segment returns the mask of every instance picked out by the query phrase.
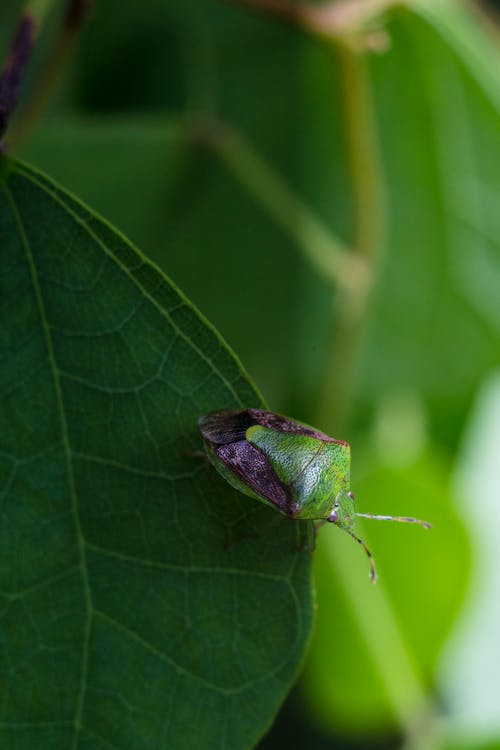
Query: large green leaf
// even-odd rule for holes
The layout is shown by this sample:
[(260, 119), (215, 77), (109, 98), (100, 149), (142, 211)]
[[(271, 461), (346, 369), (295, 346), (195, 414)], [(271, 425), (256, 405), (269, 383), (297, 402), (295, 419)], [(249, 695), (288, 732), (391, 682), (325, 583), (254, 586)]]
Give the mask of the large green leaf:
[(302, 657), (311, 622), (310, 557), (304, 546), (305, 528), (234, 492), (202, 461), (185, 453), (201, 447), (196, 418), (211, 409), (256, 404), (261, 401), (237, 362), (220, 339), (177, 290), (117, 233), (66, 193), (29, 168), (4, 160), (0, 197), (2, 397), (0, 467), (2, 506), (0, 577), (0, 745), (6, 748), (101, 748), (134, 749), (249, 748), (263, 734), (293, 681)]

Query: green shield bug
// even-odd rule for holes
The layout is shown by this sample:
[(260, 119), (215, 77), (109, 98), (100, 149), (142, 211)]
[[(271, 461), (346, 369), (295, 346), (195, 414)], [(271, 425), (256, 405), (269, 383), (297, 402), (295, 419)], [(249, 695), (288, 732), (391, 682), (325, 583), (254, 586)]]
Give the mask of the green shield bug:
[(217, 470), (231, 485), (245, 494), (271, 506), (289, 518), (301, 520), (316, 520), (333, 523), (345, 531), (361, 545), (369, 558), (371, 579), (375, 582), (376, 574), (372, 554), (364, 542), (354, 533), (355, 517), (359, 517), (419, 524), (429, 529), (429, 523), (410, 517), (375, 515), (355, 512), (354, 496), (350, 489), (350, 447), (347, 442), (334, 439), (304, 424), (276, 414), (259, 409), (247, 409), (239, 411), (216, 411), (200, 418), (199, 425), (208, 458)]

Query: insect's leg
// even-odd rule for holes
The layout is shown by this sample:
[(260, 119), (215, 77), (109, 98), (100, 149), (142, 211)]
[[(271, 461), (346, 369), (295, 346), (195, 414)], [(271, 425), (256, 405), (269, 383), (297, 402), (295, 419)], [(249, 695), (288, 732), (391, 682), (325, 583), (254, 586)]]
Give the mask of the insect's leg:
[(354, 540), (360, 544), (365, 552), (369, 559), (370, 569), (370, 578), (372, 583), (376, 583), (377, 575), (373, 555), (363, 540), (358, 537), (348, 528), (343, 528)]
[(310, 552), (314, 552), (316, 548), (316, 540), (317, 528), (311, 521), (308, 525), (308, 548)]
[(313, 522), (296, 519), (288, 519), (286, 523), (290, 523), (293, 520), (296, 531), (296, 540), (294, 545), (294, 549), (299, 552), (307, 552), (311, 553), (315, 551), (316, 547), (316, 531)]
[(297, 548), (301, 551), (315, 552), (316, 546), (316, 537), (320, 529), (327, 521), (327, 519), (323, 519), (316, 521), (302, 521), (297, 525), (301, 527), (307, 522), (306, 540), (301, 542)]
[(200, 450), (191, 450), (187, 449), (183, 451), (183, 455), (187, 456), (192, 457), (200, 458), (205, 460), (208, 461), (208, 458), (205, 452)]

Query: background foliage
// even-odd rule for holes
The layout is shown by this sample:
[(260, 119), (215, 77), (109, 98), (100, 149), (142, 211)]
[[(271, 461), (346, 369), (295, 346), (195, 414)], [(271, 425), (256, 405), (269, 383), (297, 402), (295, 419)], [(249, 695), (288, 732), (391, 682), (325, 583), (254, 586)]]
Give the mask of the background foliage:
[[(67, 186), (124, 232), (177, 283), (236, 350), (273, 410), (293, 415), (352, 443), (353, 485), (360, 511), (414, 514), (433, 522), (433, 531), (365, 523), (362, 532), (374, 551), (381, 579), (375, 588), (367, 584), (366, 561), (348, 538), (329, 528), (320, 534), (315, 562), (318, 606), (314, 634), (301, 680), (261, 747), (354, 748), (492, 748), (500, 745), (497, 625), (498, 556), (495, 541), (500, 526), (497, 480), (499, 386), (497, 373), (500, 336), (498, 214), (500, 127), (498, 31), (475, 7), (447, 0), (386, 5), (363, 29), (333, 42), (292, 23), (230, 3), (163, 0), (124, 4), (111, 0), (96, 5), (61, 89), (15, 151)], [(26, 88), (27, 99), (36, 88), (36, 67), (57, 28), (57, 7), (46, 25)], [(17, 8), (6, 6), (1, 32), (4, 49)], [(359, 264), (332, 270), (336, 260), (354, 251)]]

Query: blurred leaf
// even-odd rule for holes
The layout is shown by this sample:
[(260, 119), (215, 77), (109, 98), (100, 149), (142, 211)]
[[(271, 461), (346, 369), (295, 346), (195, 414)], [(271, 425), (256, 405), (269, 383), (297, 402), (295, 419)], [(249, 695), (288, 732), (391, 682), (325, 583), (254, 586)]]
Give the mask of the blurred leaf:
[(497, 26), (491, 22), (496, 19), (487, 20), (486, 13), (483, 17), (481, 7), (476, 7), (454, 0), (415, 0), (412, 5), (412, 9), (417, 15), (421, 15), (455, 53), (470, 76), (483, 91), (486, 97), (500, 113), (500, 94), (496, 73), (499, 53), (498, 46), (500, 38)]
[(8, 364), (3, 368), (1, 461), (2, 493), (1, 583), (2, 717), (0, 732), (2, 747), (81, 748), (250, 748), (265, 731), (294, 678), (307, 640), (311, 619), (310, 554), (300, 551), (306, 529), (231, 490), (212, 470), (184, 452), (201, 447), (196, 418), (211, 409), (256, 404), (261, 401), (234, 356), (183, 296), (115, 231), (77, 201), (30, 168), (4, 160), (0, 212), (0, 240), (3, 251), (1, 348)]
[(321, 532), (315, 566), (319, 606), (315, 632), (305, 672), (305, 700), (312, 713), (326, 729), (362, 733), (385, 730), (406, 713), (422, 710), (421, 699), (430, 684), (437, 657), (463, 598), (469, 564), (468, 544), (465, 531), (451, 508), (447, 492), (448, 477), (435, 459), (431, 456), (406, 469), (377, 468), (354, 486), (359, 511), (394, 515), (401, 511), (431, 521), (433, 529), (426, 532), (419, 528), (366, 520), (359, 533), (373, 552), (379, 573), (379, 581), (375, 587), (369, 586), (367, 560), (349, 537), (329, 529)]
[(117, 0), (96, 4), (93, 20), (86, 26), (80, 46), (70, 101), (76, 101), (78, 110), (93, 114), (142, 113), (171, 117), (210, 118), (215, 115), (223, 120), (238, 123), (269, 159), (276, 161), (288, 177), (299, 178), (301, 165), (296, 155), (301, 133), (292, 125), (305, 114), (297, 95), (302, 73), (302, 35), (287, 24), (273, 23), (264, 15), (234, 4), (211, 0), (200, 4), (198, 0), (147, 0), (147, 5), (125, 4)]
[[(436, 32), (436, 28), (409, 11), (400, 11), (390, 25), (391, 45), (388, 53), (372, 60), (373, 78), (385, 168), (390, 217), (387, 258), (381, 280), (370, 340), (362, 367), (361, 397), (365, 402), (376, 397), (378, 392), (399, 387), (415, 387), (426, 397), (434, 437), (455, 449), (475, 384), (495, 365), (500, 341), (500, 319), (492, 317), (491, 279), (500, 275), (500, 247), (498, 239), (498, 213), (491, 210), (485, 197), (500, 192), (500, 175), (498, 168), (500, 119), (496, 100), (489, 99), (458, 53), (461, 44), (449, 45), (453, 26), (446, 36)], [(476, 55), (483, 52), (477, 45), (481, 36), (476, 28)], [(474, 17), (469, 15), (468, 24), (475, 24)], [(497, 68), (500, 58), (496, 50)]]
[(458, 738), (454, 741), (446, 742), (443, 747), (443, 750), (500, 750), (500, 740), (479, 740), (472, 738), (466, 739), (462, 738)]
[(500, 512), (498, 484), (498, 460), (500, 449), (500, 374), (498, 373), (483, 384), (475, 401), (462, 443), (455, 475), (455, 492), (460, 513), (468, 528), (475, 550), (472, 582), (466, 604), (443, 656), (439, 677), (440, 690), (446, 703), (448, 716), (453, 720), (456, 734), (461, 730), (463, 736), (500, 737), (500, 717), (499, 706), (500, 684), (498, 637), (500, 629), (500, 550), (498, 542), (500, 535)]

